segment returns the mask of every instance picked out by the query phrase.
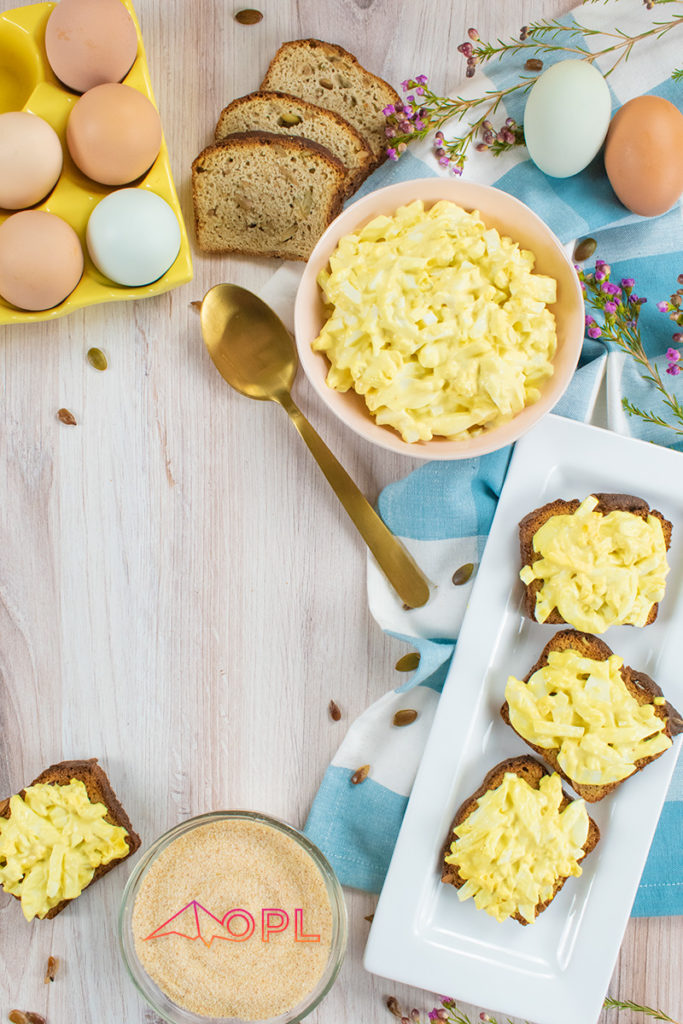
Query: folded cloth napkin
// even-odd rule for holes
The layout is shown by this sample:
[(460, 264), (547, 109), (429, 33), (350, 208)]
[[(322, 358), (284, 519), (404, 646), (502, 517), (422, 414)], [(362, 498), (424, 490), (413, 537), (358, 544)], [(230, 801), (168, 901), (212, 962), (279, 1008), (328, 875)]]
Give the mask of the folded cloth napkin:
[[(427, 608), (404, 612), (371, 559), (368, 564), (369, 608), (381, 627), (420, 652), (419, 667), (407, 682), (375, 703), (353, 723), (326, 773), (304, 829), (328, 857), (343, 884), (375, 892), (381, 888), (448, 667), (473, 581), (456, 588), (449, 584), (455, 568), (479, 561), (505, 476), (511, 448), (478, 459), (424, 464), (405, 479), (386, 487), (379, 499), (379, 513), (392, 531), (402, 537), (431, 580), (442, 585)], [(540, 214), (571, 252), (575, 238), (589, 234), (598, 240), (596, 255), (611, 264), (613, 281), (633, 276), (637, 294), (649, 297), (640, 321), (647, 352), (664, 373), (673, 325), (655, 306), (675, 291), (677, 275), (683, 271), (683, 204), (650, 221), (629, 213), (613, 196), (599, 157), (581, 173), (569, 179), (549, 179), (532, 164), (524, 148), (516, 148), (497, 159), (475, 152), (467, 162), (466, 176), (511, 192)], [(624, 415), (620, 399), (626, 394), (636, 406), (664, 412), (656, 392), (641, 379), (634, 361), (617, 351), (607, 351), (599, 340), (587, 340), (575, 378), (554, 412), (577, 419), (590, 419), (605, 370), (607, 375), (607, 425), (616, 431), (682, 449), (673, 432)], [(634, 916), (683, 914), (683, 758), (674, 776), (632, 912)], [(614, 110), (635, 95), (658, 94), (683, 109), (683, 86), (667, 77), (681, 59), (674, 32), (662, 38), (644, 41), (608, 77)], [(600, 37), (582, 34), (582, 27), (638, 33), (652, 26), (653, 16), (639, 0), (609, 0), (604, 4), (586, 4), (558, 20), (576, 28), (578, 43), (593, 51), (600, 48)], [(425, 141), (372, 174), (356, 197), (393, 182), (442, 174)], [(507, 86), (518, 78), (526, 53), (486, 64), (486, 77), (479, 69), (474, 82), (457, 92), (464, 97)], [(301, 270), (288, 265), (278, 272), (261, 293), (289, 325), (292, 321), (293, 299)], [(406, 705), (405, 689), (412, 689), (409, 703), (420, 715), (409, 729), (390, 728), (394, 710)], [(513, 94), (506, 109), (496, 112), (522, 122), (524, 98)], [(365, 763), (372, 763), (372, 775), (359, 786), (350, 785), (350, 774)], [(566, 57), (559, 53), (543, 56), (546, 66)], [(595, 61), (604, 72), (611, 64)]]

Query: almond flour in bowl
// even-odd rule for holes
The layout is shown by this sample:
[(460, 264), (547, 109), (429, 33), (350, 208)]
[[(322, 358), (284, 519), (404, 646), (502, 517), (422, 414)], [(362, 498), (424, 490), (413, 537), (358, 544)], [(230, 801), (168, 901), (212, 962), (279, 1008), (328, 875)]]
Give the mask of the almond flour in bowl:
[(206, 1024), (211, 1021), (296, 1022), (312, 1010), (329, 990), (342, 963), (346, 941), (346, 911), (339, 882), (324, 857), (304, 835), (280, 821), (250, 812), (216, 812), (186, 821), (161, 837), (145, 854), (126, 886), (120, 916), (120, 938), (124, 959), (135, 984), (156, 1012), (173, 1024)]

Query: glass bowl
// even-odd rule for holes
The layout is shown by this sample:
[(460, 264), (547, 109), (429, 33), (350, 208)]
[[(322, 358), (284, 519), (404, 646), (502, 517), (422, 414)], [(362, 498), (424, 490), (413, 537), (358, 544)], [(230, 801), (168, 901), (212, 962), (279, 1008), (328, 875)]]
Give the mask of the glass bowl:
[(238, 1017), (217, 1017), (196, 1013), (177, 1004), (160, 988), (147, 972), (136, 952), (133, 930), (133, 914), (135, 902), (148, 871), (158, 858), (174, 841), (203, 826), (224, 821), (242, 821), (264, 825), (294, 841), (302, 852), (308, 855), (322, 876), (330, 906), (332, 921), (330, 949), (325, 967), (316, 985), (299, 1003), (277, 1016), (265, 1018), (247, 1018), (254, 1024), (295, 1024), (312, 1011), (326, 995), (334, 983), (344, 958), (347, 940), (347, 913), (341, 886), (332, 868), (320, 850), (301, 832), (280, 820), (257, 812), (241, 811), (217, 811), (197, 816), (179, 824), (159, 837), (144, 853), (127, 882), (123, 895), (119, 916), (119, 939), (122, 956), (131, 978), (141, 994), (156, 1013), (170, 1024), (245, 1024), (246, 1019)]

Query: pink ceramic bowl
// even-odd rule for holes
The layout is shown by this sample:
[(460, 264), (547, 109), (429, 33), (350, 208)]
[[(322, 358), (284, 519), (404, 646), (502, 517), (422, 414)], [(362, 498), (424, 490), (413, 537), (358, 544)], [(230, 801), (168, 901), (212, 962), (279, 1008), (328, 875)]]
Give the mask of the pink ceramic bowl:
[[(344, 210), (321, 236), (308, 261), (297, 292), (295, 308), (295, 334), (300, 360), (308, 379), (326, 404), (344, 423), (362, 437), (384, 448), (422, 459), (450, 460), (478, 456), (501, 448), (516, 440), (554, 406), (567, 388), (577, 364), (584, 336), (584, 305), (578, 277), (560, 242), (542, 220), (521, 202), (504, 192), (491, 187), (455, 179), (427, 178), (395, 184), (371, 193)], [(406, 443), (392, 428), (377, 425), (361, 397), (351, 390), (345, 393), (337, 392), (325, 383), (329, 365), (326, 355), (312, 351), (311, 345), (325, 322), (321, 293), (316, 281), (319, 271), (326, 266), (341, 237), (358, 230), (377, 215), (392, 214), (398, 207), (420, 198), (429, 206), (440, 200), (450, 200), (469, 210), (478, 209), (486, 225), (510, 237), (536, 256), (535, 271), (555, 278), (558, 283), (558, 299), (550, 308), (556, 318), (557, 350), (554, 360), (555, 372), (545, 385), (539, 402), (527, 407), (505, 424), (463, 441), (434, 438), (427, 442)]]

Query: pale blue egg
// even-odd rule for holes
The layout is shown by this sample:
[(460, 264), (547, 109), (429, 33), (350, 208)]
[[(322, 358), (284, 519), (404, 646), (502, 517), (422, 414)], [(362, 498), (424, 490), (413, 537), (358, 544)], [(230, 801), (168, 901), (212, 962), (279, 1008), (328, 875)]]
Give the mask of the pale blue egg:
[(547, 175), (559, 178), (572, 176), (587, 166), (599, 152), (609, 128), (611, 105), (610, 93), (604, 77), (596, 67), (585, 61), (572, 59), (559, 62), (551, 66), (540, 75), (530, 91), (524, 114), (524, 128), (525, 140), (531, 159)]

